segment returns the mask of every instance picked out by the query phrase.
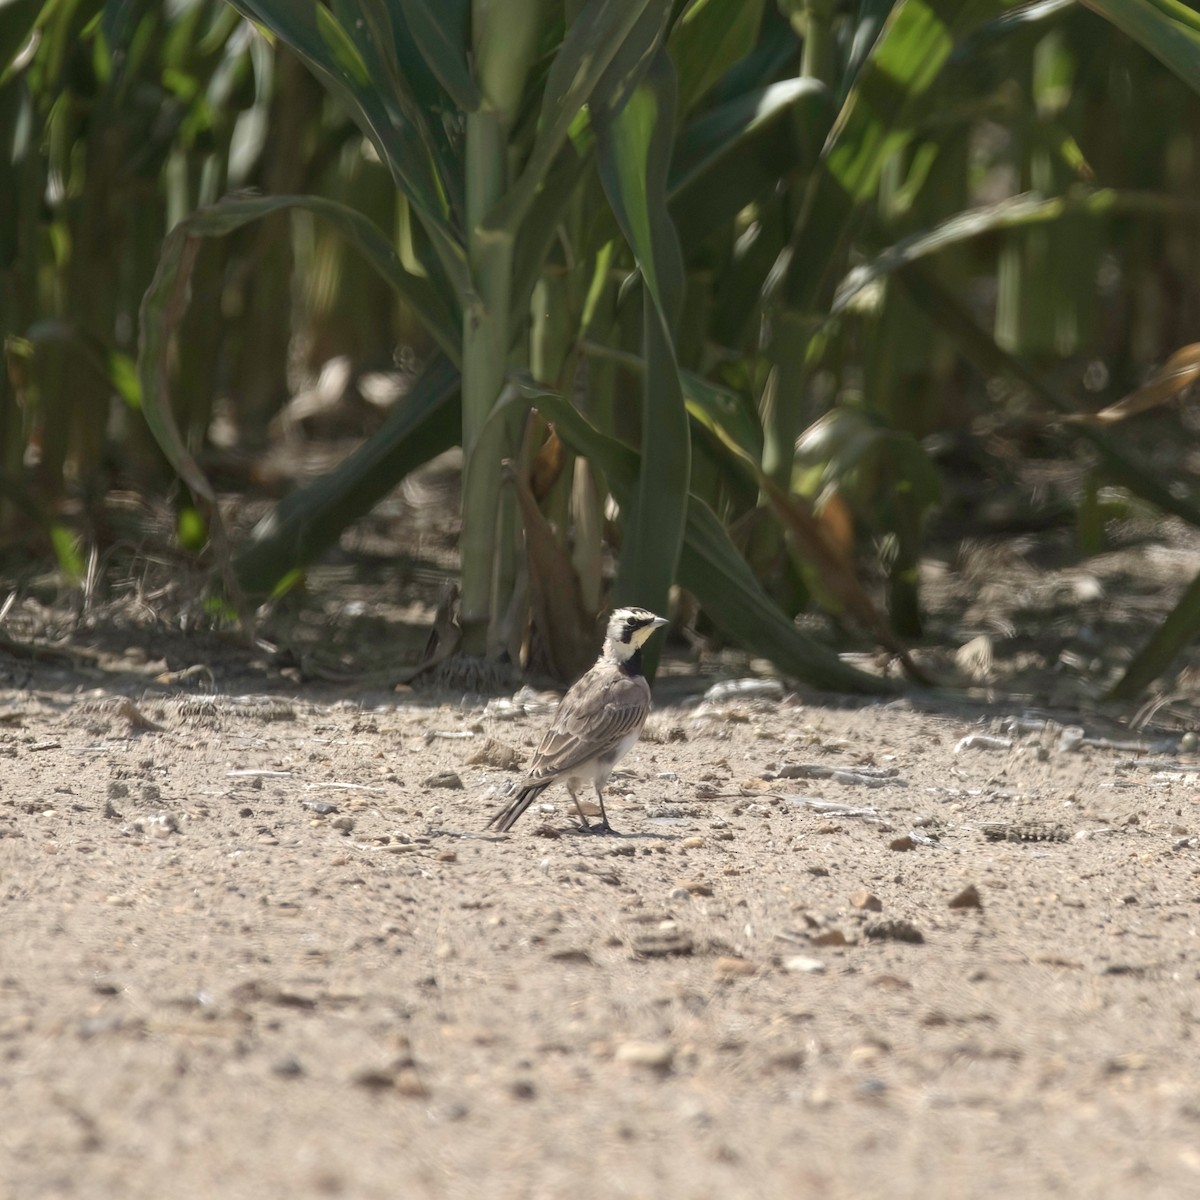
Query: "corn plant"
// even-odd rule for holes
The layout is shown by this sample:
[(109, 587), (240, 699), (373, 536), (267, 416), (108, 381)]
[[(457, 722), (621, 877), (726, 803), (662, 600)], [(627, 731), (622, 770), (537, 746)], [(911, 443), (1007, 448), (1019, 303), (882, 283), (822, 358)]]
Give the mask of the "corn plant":
[[(499, 462), (520, 452), (521, 411), (498, 403), (514, 368), (529, 362), (533, 294), (545, 296), (547, 262), (573, 217), (580, 232), (569, 256), (587, 284), (576, 295), (602, 296), (619, 265), (637, 291), (641, 404), (620, 406), (650, 468), (622, 493), (623, 543), (616, 598), (663, 606), (689, 529), (690, 433), (675, 339), (683, 288), (682, 254), (667, 195), (680, 88), (677, 61), (693, 65), (684, 100), (693, 104), (754, 41), (761, 7), (720, 0), (694, 5), (671, 27), (672, 4), (594, 1), (575, 7), (536, 3), (435, 5), (416, 0), (301, 5), (238, 0), (237, 7), (291, 47), (345, 103), (390, 171), (407, 216), (406, 237), (399, 250), (356, 212), (309, 196), (233, 200), (184, 220), (167, 240), (157, 279), (143, 302), (141, 372), (148, 419), (193, 488), (204, 486), (172, 424), (161, 372), (198, 239), (222, 235), (271, 211), (300, 208), (335, 222), (424, 320), (441, 353), (381, 432), (329, 476), (283, 502), (238, 558), (239, 579), (250, 593), (267, 592), (316, 553), (403, 474), (445, 445), (456, 418), (465, 459), (461, 548), (464, 649), (476, 655), (499, 648), (514, 573), (498, 552), (510, 527)], [(731, 633), (788, 662), (797, 673), (844, 686), (876, 687), (775, 615), (760, 589), (720, 600), (725, 571), (700, 575), (702, 603), (725, 614)], [(719, 130), (725, 142), (698, 154), (688, 182), (699, 193), (723, 175), (740, 143), (751, 147), (814, 100), (811, 88), (769, 97), (768, 116), (758, 120), (746, 100), (763, 101), (762, 86), (747, 88)], [(761, 175), (715, 189), (726, 221), (767, 183)], [(726, 555), (712, 544), (720, 524), (703, 526), (704, 555)], [(596, 330), (597, 305), (586, 303), (576, 317)]]
[[(122, 427), (123, 467), (138, 475), (159, 459), (137, 413), (141, 401), (134, 360), (137, 305), (151, 277), (162, 236), (174, 219), (227, 190), (232, 181), (229, 164), (241, 116), (254, 110), (270, 91), (270, 60), (256, 54), (239, 18), (216, 0), (181, 0), (173, 5), (11, 0), (0, 8), (0, 318), (8, 369), (0, 372), (0, 419), (8, 510), (17, 502), (38, 525), (54, 521), (68, 490), (94, 510), (106, 487), (105, 437), (111, 425)], [(207, 428), (214, 382), (216, 311), (189, 320), (177, 393), (182, 421), (192, 442)], [(253, 140), (240, 145), (243, 172), (255, 157)]]
[[(773, 6), (718, 0), (682, 4), (368, 0), (236, 0), (236, 8), (293, 50), (346, 106), (392, 177), (402, 215), (399, 239), (342, 205), (301, 195), (232, 199), (188, 217), (167, 237), (158, 275), (143, 304), (141, 374), (147, 416), (175, 464), (201, 489), (170, 414), (162, 372), (197, 245), (272, 212), (306, 210), (337, 227), (423, 321), (439, 353), (382, 430), (329, 476), (284, 501), (236, 558), (241, 587), (260, 596), (292, 577), (406, 472), (455, 441), (465, 450), (462, 562), (465, 647), (474, 654), (498, 650), (520, 585), (513, 558), (516, 496), (535, 527), (528, 494), (503, 487), (501, 458), (528, 464), (546, 427), (527, 421), (530, 403), (555, 423), (555, 438), (587, 462), (583, 488), (572, 490), (578, 526), (594, 530), (598, 480), (620, 503), (623, 543), (616, 598), (660, 605), (673, 578), (686, 584), (723, 631), (813, 682), (868, 687), (790, 623), (807, 590), (858, 616), (885, 645), (893, 641), (821, 524), (820, 498), (836, 494), (890, 551), (891, 614), (909, 632), (919, 628), (914, 578), (922, 518), (938, 492), (918, 437), (952, 420), (951, 368), (958, 354), (986, 373), (1014, 377), (1046, 406), (1067, 414), (1077, 406), (1042, 377), (1049, 358), (1088, 347), (1098, 328), (1095, 295), (1065, 285), (1021, 306), (1038, 271), (1064, 250), (1091, 263), (1121, 221), (1195, 222), (1191, 197), (1110, 185), (1083, 159), (1073, 128), (1084, 120), (1089, 55), (1106, 53), (1114, 36), (1096, 17), (1053, 2), (1022, 9), (998, 0), (867, 0), (853, 12), (815, 0)], [(1088, 5), (1194, 85), (1197, 19), (1171, 0), (1098, 0)], [(1019, 182), (1050, 191), (971, 207), (978, 180), (972, 137), (982, 120), (1006, 128)], [(1195, 508), (1102, 429), (1071, 429), (1098, 449), (1107, 472), (1164, 509), (1195, 519)], [(1000, 305), (988, 330), (964, 296), (983, 272), (1000, 274)], [(823, 462), (811, 459), (819, 431), (842, 430)], [(597, 603), (595, 557), (582, 554), (589, 605)], [(566, 512), (566, 484), (545, 504)], [(582, 374), (585, 398), (566, 396)]]

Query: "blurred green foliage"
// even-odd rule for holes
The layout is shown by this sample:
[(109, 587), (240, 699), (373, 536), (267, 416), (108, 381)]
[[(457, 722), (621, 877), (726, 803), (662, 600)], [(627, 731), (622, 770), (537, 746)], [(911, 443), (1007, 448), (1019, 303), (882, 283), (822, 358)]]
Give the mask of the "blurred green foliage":
[[(7, 369), (0, 376), (0, 536), (61, 551), (64, 520), (93, 540), (109, 488), (160, 489), (175, 475), (188, 485), (178, 537), (193, 549), (220, 515), (204, 466), (217, 402), (245, 451), (260, 449), (283, 402), (335, 352), (372, 365), (413, 352), (426, 368), (362, 449), (327, 476), (292, 494), (223, 564), (227, 586), (257, 598), (293, 579), (406, 473), (454, 443), (464, 447), (462, 571), (465, 649), (493, 654), (519, 647), (529, 600), (518, 509), (499, 465), (507, 457), (530, 479), (554, 463), (539, 498), (580, 577), (587, 619), (610, 598), (601, 549), (619, 551), (612, 597), (660, 606), (678, 581), (724, 633), (816, 684), (876, 688), (791, 621), (810, 602), (856, 618), (874, 637), (921, 636), (920, 562), (927, 520), (954, 482), (932, 445), (1037, 418), (1036, 454), (1073, 457), (1084, 438), (1097, 461), (1079, 498), (1081, 539), (1096, 547), (1095, 495), (1107, 482), (1195, 522), (1200, 507), (1181, 458), (1171, 480), (1117, 436), (1057, 419), (1117, 399), (1180, 346), (1198, 339), (1200, 19), (1173, 0), (1042, 1), (847, 0), (327, 0), (0, 0), (0, 321)], [(1152, 678), (1196, 627), (1179, 613), (1155, 645)], [(861, 585), (877, 572), (885, 583), (878, 613)], [(608, 495), (620, 506), (615, 527), (603, 518)]]

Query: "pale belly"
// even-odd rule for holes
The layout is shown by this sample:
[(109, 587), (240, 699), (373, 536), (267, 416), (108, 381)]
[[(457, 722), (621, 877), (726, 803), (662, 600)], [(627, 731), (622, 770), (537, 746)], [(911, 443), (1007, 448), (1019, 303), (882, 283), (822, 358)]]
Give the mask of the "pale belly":
[(615, 764), (623, 758), (636, 743), (641, 733), (640, 728), (629, 733), (609, 751), (602, 756), (581, 767), (571, 775), (569, 782), (572, 788), (587, 783), (599, 788), (603, 788)]

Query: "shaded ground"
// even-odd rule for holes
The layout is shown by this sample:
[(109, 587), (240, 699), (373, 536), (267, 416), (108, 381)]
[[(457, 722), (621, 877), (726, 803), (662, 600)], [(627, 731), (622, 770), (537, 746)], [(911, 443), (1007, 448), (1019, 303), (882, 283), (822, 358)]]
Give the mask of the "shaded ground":
[(256, 648), (178, 629), (191, 619), (179, 589), (147, 577), (90, 597), (25, 588), (7, 609), (0, 658), (0, 1193), (7, 1197), (777, 1197), (1189, 1197), (1200, 1193), (1200, 775), (1192, 662), (1139, 713), (1105, 711), (1095, 698), (1200, 566), (1200, 547), (1176, 525), (1113, 527), (1110, 553), (1079, 562), (1064, 532), (961, 542), (925, 566), (932, 630), (924, 661), (958, 690), (871, 704), (794, 694), (775, 682), (710, 692), (715, 681), (751, 674), (749, 660), (674, 643), (647, 733), (611, 787), (614, 838), (574, 834), (564, 792), (501, 838), (481, 829), (546, 726), (554, 696), (527, 691), (487, 699), (385, 686), (391, 665), (417, 656), (446, 568), (447, 530), (418, 527), (398, 571), (385, 524), (358, 528), (305, 594), (271, 617)]

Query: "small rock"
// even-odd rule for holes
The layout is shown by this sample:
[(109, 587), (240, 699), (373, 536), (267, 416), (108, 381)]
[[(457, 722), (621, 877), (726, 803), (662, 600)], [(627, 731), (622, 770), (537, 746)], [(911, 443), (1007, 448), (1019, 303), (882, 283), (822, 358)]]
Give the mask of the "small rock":
[(789, 973), (816, 974), (825, 972), (827, 966), (822, 960), (804, 956), (793, 956), (784, 960), (782, 964), (784, 970)]
[(429, 1090), (415, 1068), (410, 1065), (397, 1070), (394, 1077), (393, 1086), (398, 1093), (405, 1096), (415, 1098), (421, 1098), (429, 1095)]
[(681, 843), (681, 848), (686, 850), (703, 848), (705, 844), (704, 838), (699, 836), (692, 836), (684, 839)]
[(687, 813), (685, 809), (678, 805), (666, 803), (647, 805), (645, 809), (646, 816), (650, 819), (673, 819), (678, 820), (686, 817)]
[(690, 895), (707, 897), (713, 895), (713, 889), (711, 884), (703, 880), (681, 879), (677, 881), (677, 887), (684, 888)]
[(1179, 751), (1186, 753), (1191, 753), (1195, 751), (1200, 744), (1200, 738), (1195, 731), (1189, 731), (1181, 737), (1179, 745)]
[(785, 693), (784, 685), (777, 679), (744, 678), (719, 682), (711, 686), (703, 697), (707, 703), (722, 703), (735, 700), (761, 699), (775, 701), (782, 700)]
[(1061, 730), (1058, 742), (1058, 751), (1070, 753), (1080, 748), (1086, 736), (1085, 730), (1079, 726), (1067, 726)]
[(817, 865), (806, 867), (807, 872), (814, 877), (828, 877), (830, 873), (826, 867)]
[(958, 754), (968, 750), (1000, 750), (1011, 749), (1013, 745), (1012, 739), (980, 734), (972, 734), (964, 737), (954, 746), (954, 753)]
[(713, 974), (717, 979), (744, 977), (754, 975), (757, 971), (755, 964), (737, 956), (722, 956), (717, 958), (714, 964)]
[(432, 774), (423, 781), (422, 786), (429, 788), (438, 788), (454, 790), (464, 790), (464, 785), (459, 775), (453, 771), (446, 771)]
[(948, 906), (952, 909), (964, 910), (969, 909), (982, 909), (983, 905), (980, 894), (976, 886), (972, 884), (966, 887), (951, 899)]
[(850, 896), (850, 902), (852, 906), (858, 909), (874, 912), (882, 912), (883, 908), (882, 901), (874, 894), (866, 890), (861, 890)]
[(668, 894), (668, 899), (672, 901), (690, 901), (693, 895), (684, 887), (674, 887)]
[(453, 850), (442, 850), (436, 856), (436, 861), (443, 863), (456, 863), (458, 860), (457, 852)]
[(331, 815), (337, 813), (338, 809), (338, 804), (324, 800), (310, 800), (303, 802), (303, 807), (321, 816)]
[(522, 753), (515, 748), (495, 739), (488, 737), (468, 760), (469, 765), (483, 765), (505, 770), (516, 770), (520, 768), (524, 757)]
[(508, 1091), (515, 1099), (528, 1100), (535, 1098), (536, 1094), (536, 1088), (533, 1082), (526, 1078), (519, 1078), (511, 1081), (508, 1085)]
[(877, 1063), (886, 1053), (886, 1047), (878, 1042), (865, 1042), (855, 1046), (849, 1051), (848, 1060), (852, 1066), (868, 1066)]
[(595, 961), (587, 950), (579, 947), (567, 947), (551, 951), (548, 957), (553, 961), (595, 966)]
[(839, 929), (829, 929), (812, 936), (811, 941), (814, 946), (843, 946), (848, 943), (844, 933)]
[(908, 920), (894, 918), (869, 922), (864, 928), (864, 936), (872, 940), (889, 940), (921, 945), (925, 940), (920, 931)]
[(172, 813), (161, 811), (150, 815), (136, 819), (133, 823), (133, 828), (137, 831), (164, 839), (180, 831), (180, 825), (178, 820)]
[(889, 849), (899, 852), (904, 852), (913, 850), (916, 845), (915, 840), (909, 835), (905, 835), (892, 839), (889, 843)]
[(335, 818), (331, 823), (331, 827), (336, 830), (345, 834), (352, 832), (355, 827), (355, 819), (347, 815), (343, 815)]
[(692, 954), (694, 949), (694, 941), (690, 933), (677, 928), (646, 932), (632, 938), (632, 949), (635, 957), (664, 957), (676, 955), (683, 956)]
[(773, 1053), (767, 1061), (767, 1069), (778, 1071), (798, 1071), (803, 1068), (805, 1060), (804, 1050), (790, 1049)]
[(675, 1056), (675, 1050), (672, 1044), (668, 1042), (629, 1041), (619, 1044), (616, 1048), (614, 1057), (616, 1061), (629, 1065), (665, 1072), (670, 1068)]
[(301, 1063), (293, 1056), (287, 1056), (273, 1063), (271, 1069), (273, 1074), (287, 1078), (295, 1078), (304, 1075), (304, 1069)]
[(386, 1069), (374, 1069), (368, 1068), (358, 1072), (351, 1078), (354, 1084), (372, 1091), (379, 1092), (393, 1087), (397, 1078), (394, 1071)]

